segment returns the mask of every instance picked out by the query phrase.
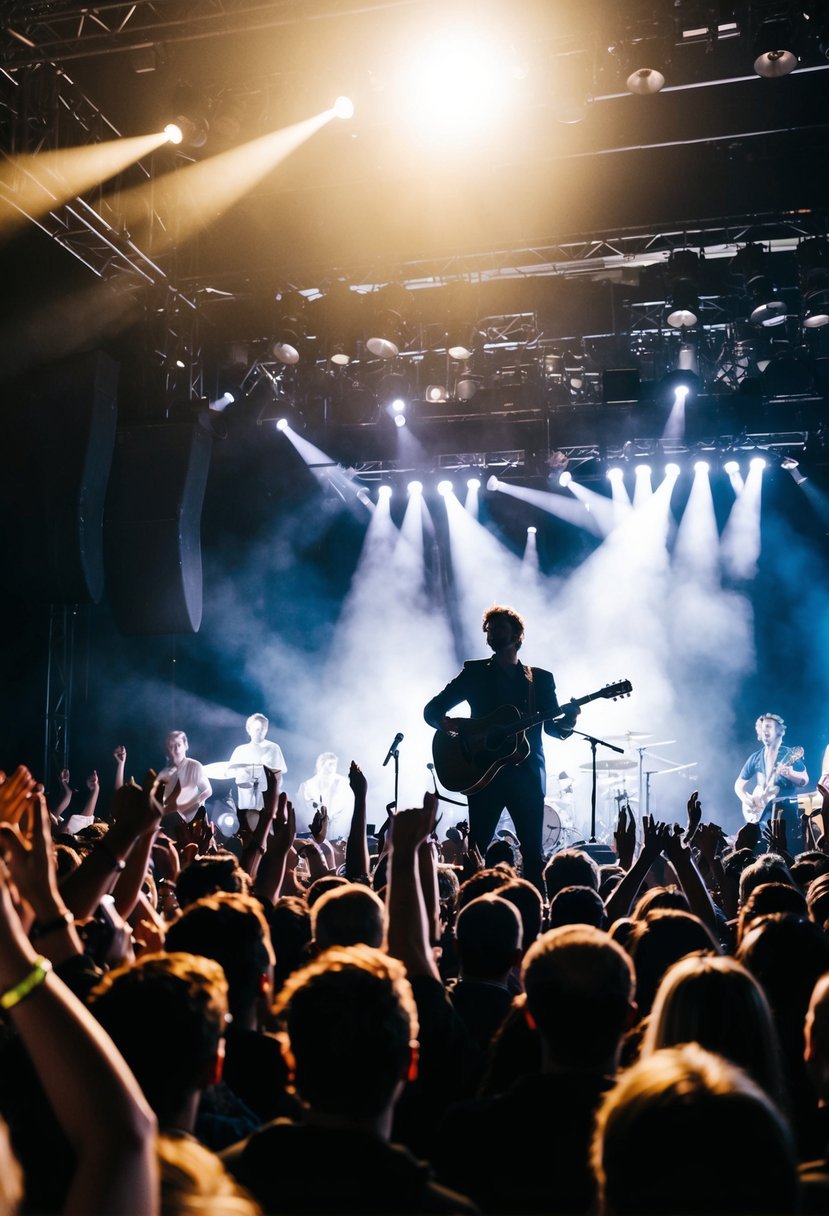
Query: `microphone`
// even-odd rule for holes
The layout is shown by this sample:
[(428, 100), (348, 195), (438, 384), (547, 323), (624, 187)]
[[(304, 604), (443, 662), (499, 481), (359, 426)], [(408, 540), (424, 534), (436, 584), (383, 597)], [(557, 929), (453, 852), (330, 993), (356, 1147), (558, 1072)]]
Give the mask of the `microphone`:
[(398, 732), (395, 736), (391, 744), (382, 766), (385, 767), (395, 752), (399, 744), (403, 741), (404, 737), (403, 732)]

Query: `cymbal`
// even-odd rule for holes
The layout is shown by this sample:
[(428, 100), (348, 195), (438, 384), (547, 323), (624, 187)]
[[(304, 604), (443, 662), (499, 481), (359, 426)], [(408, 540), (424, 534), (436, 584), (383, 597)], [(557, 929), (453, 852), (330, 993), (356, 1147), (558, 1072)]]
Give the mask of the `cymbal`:
[(207, 763), (203, 766), (206, 776), (213, 780), (235, 780), (237, 773), (241, 771), (250, 770), (258, 765), (252, 764), (239, 763), (231, 764), (225, 761)]
[[(612, 759), (601, 759), (596, 761), (596, 771), (605, 774), (622, 770), (636, 767), (636, 761), (623, 757), (619, 757)], [(585, 762), (578, 767), (583, 771), (591, 772), (593, 767), (592, 762)]]
[(605, 735), (606, 739), (611, 742), (627, 740), (642, 739), (651, 738), (653, 733), (630, 731), (621, 734)]

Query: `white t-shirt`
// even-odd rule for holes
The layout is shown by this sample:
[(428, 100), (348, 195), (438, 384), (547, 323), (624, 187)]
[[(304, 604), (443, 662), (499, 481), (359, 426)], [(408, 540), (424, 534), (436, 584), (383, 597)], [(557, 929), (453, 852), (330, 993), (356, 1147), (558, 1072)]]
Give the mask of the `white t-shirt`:
[(229, 766), (240, 765), (246, 766), (234, 773), (237, 790), (237, 802), (240, 810), (260, 810), (264, 804), (264, 792), (266, 785), (264, 767), (285, 773), (287, 768), (282, 751), (278, 744), (266, 739), (259, 743), (251, 741), (235, 748), (229, 762)]
[(197, 813), (199, 806), (212, 796), (212, 787), (200, 762), (186, 757), (178, 767), (168, 766), (159, 773), (159, 778), (170, 791), (178, 780), (180, 788), (175, 804), (171, 804), (165, 799), (164, 812), (176, 810), (187, 823), (191, 822)]

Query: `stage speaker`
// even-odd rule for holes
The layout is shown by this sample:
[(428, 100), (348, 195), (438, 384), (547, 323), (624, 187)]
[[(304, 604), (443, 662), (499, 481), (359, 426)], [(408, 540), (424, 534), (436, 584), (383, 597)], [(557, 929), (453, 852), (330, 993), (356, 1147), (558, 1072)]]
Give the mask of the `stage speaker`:
[(201, 624), (203, 595), (200, 531), (201, 513), (208, 474), (212, 442), (208, 431), (189, 423), (125, 428), (118, 431), (106, 520), (107, 585), (115, 623), (124, 634), (149, 635), (197, 632)]
[(616, 864), (618, 860), (617, 856), (613, 850), (606, 844), (585, 842), (574, 846), (587, 854), (595, 861), (597, 865), (612, 864)]
[(103, 516), (116, 432), (118, 364), (100, 351), (56, 363), (4, 386), (5, 407), (2, 418), (5, 458), (0, 474), (0, 539), (5, 560), (5, 590), (13, 596), (41, 602), (72, 604), (100, 600), (104, 589)]

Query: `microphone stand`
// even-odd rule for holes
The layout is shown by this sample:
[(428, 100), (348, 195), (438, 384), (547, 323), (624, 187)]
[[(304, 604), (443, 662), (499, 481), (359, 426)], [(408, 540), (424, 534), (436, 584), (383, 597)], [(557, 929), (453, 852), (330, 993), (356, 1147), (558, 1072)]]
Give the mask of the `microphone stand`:
[(387, 807), (387, 811), (393, 807), (393, 813), (397, 813), (398, 807), (399, 785), (399, 744), (390, 749), (394, 764), (394, 796), (393, 800)]
[(592, 760), (591, 818), (591, 834), (589, 843), (596, 844), (596, 809), (597, 787), (597, 767), (596, 752), (599, 745), (619, 754), (624, 754), (624, 748), (616, 746), (607, 741), (578, 730), (573, 729), (572, 734), (578, 735), (587, 741), (591, 746)]

